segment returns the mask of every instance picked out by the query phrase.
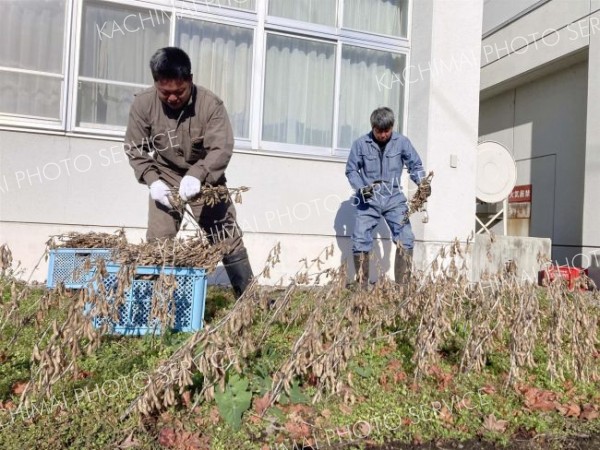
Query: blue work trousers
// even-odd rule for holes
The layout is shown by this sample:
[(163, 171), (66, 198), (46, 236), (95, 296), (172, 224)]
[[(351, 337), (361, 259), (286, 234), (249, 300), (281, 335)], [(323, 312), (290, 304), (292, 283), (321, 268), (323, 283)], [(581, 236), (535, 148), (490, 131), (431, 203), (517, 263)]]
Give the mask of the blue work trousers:
[(414, 235), (409, 221), (405, 220), (408, 210), (405, 196), (398, 192), (389, 196), (378, 194), (366, 201), (357, 195), (360, 201), (357, 206), (357, 212), (354, 231), (352, 237), (353, 244), (352, 249), (353, 253), (366, 252), (371, 252), (373, 245), (373, 231), (378, 224), (381, 217), (385, 220), (390, 230), (394, 244), (400, 243), (404, 249), (413, 249), (414, 243)]

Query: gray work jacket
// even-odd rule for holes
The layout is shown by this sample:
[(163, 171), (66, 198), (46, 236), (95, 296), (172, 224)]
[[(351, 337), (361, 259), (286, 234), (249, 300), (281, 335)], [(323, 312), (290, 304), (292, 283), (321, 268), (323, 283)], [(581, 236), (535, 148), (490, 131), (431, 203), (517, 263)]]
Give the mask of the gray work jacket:
[(161, 177), (161, 173), (165, 172), (179, 176), (190, 175), (198, 178), (201, 182), (216, 185), (225, 183), (225, 170), (232, 156), (234, 140), (232, 129), (226, 109), (221, 99), (205, 88), (194, 85), (188, 104), (179, 111), (174, 111), (161, 102), (154, 86), (137, 94), (130, 110), (128, 125), (125, 137), (124, 148), (138, 181), (150, 185)]

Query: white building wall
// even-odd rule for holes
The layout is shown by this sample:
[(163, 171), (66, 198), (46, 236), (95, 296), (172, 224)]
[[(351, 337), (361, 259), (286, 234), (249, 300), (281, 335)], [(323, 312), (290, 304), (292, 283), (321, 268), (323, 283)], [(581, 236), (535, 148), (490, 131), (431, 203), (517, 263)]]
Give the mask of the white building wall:
[[(427, 262), (433, 259), (438, 245), (450, 242), (457, 238), (464, 241), (474, 229), (475, 219), (475, 161), (477, 141), (477, 126), (479, 110), (479, 56), (476, 51), (480, 46), (481, 27), (483, 10), (481, 2), (476, 0), (436, 1), (414, 1), (414, 19), (425, 23), (430, 20), (431, 26), (414, 26), (411, 38), (413, 43), (411, 65), (414, 74), (411, 78), (409, 105), (408, 135), (424, 158), (426, 169), (434, 171), (432, 195), (429, 201), (429, 222), (425, 225), (416, 220), (413, 226), (424, 239), (427, 245), (419, 260)], [(455, 155), (457, 163), (455, 168), (451, 164), (451, 155)]]
[(600, 247), (600, 240), (596, 231), (600, 225), (600, 214), (592, 203), (592, 193), (597, 193), (599, 186), (598, 144), (597, 130), (599, 93), (595, 86), (597, 78), (598, 56), (592, 45), (600, 38), (600, 19), (596, 11), (600, 5), (597, 0), (551, 0), (485, 38), (482, 43), (480, 138), (498, 141), (513, 151), (518, 167), (518, 184), (533, 184), (533, 197), (530, 236), (552, 237), (553, 258), (561, 264), (567, 263), (587, 266), (587, 256), (582, 261), (581, 253), (589, 254)]
[[(598, 207), (598, 195), (600, 191), (600, 85), (600, 77), (600, 32), (596, 32), (590, 35), (589, 52), (588, 91), (586, 133), (586, 152), (584, 168), (583, 218), (582, 233), (583, 253), (593, 256), (581, 263), (585, 265), (590, 265), (598, 270), (600, 266), (600, 213)], [(591, 7), (592, 11), (596, 11), (592, 17), (600, 23), (600, 0), (592, 0)]]
[(483, 29), (484, 34), (493, 29), (498, 27), (517, 16), (521, 13), (542, 3), (548, 0), (484, 0)]
[(483, 101), (481, 106), (480, 139), (497, 141), (510, 150), (517, 164), (517, 185), (532, 184), (532, 206), (529, 236), (552, 238), (554, 257), (564, 261), (563, 256), (580, 251), (583, 209), (583, 193), (584, 177), (574, 175), (584, 172), (586, 144), (587, 63), (583, 62)]
[[(418, 251), (415, 258), (425, 265), (439, 246), (456, 238), (465, 240), (474, 226), (474, 174), (477, 133), (479, 70), (479, 54), (483, 5), (480, 0), (419, 0), (413, 2), (411, 66), (408, 107), (408, 134), (423, 157), (427, 169), (435, 171), (428, 224), (422, 225), (418, 214), (413, 221)], [(67, 231), (111, 231), (124, 226), (131, 240), (139, 241), (145, 234), (147, 206), (147, 188), (138, 184), (116, 141), (21, 131), (0, 130), (0, 242), (7, 242), (29, 273), (35, 268), (32, 278), (40, 280), (47, 278), (45, 262), (36, 267), (48, 236)], [(301, 267), (300, 258), (315, 258), (325, 246), (334, 244), (336, 251), (332, 266), (348, 258), (354, 218), (350, 189), (344, 174), (344, 161), (340, 160), (261, 154), (251, 151), (236, 151), (227, 172), (230, 187), (247, 186), (251, 188), (238, 208), (239, 221), (246, 233), (245, 239), (255, 271), (260, 270), (271, 247), (280, 241), (283, 249), (282, 261), (274, 273), (274, 283), (280, 275), (287, 281)], [(377, 233), (382, 239), (375, 248), (376, 259), (384, 271), (390, 271), (394, 255), (385, 226), (380, 226)], [(421, 73), (419, 69), (431, 66), (443, 62), (452, 69), (446, 74)], [(468, 54), (470, 63), (453, 66), (453, 59)], [(457, 155), (458, 167), (450, 167), (450, 154)], [(365, 123), (370, 111), (365, 111)]]
[[(7, 242), (26, 268), (31, 269), (37, 264), (49, 236), (68, 231), (111, 231), (124, 226), (131, 241), (138, 242), (146, 235), (148, 188), (137, 183), (119, 142), (76, 137), (54, 136), (21, 132), (0, 131), (0, 241)], [(247, 186), (251, 189), (243, 195), (243, 203), (237, 206), (239, 222), (245, 233), (245, 239), (255, 271), (261, 270), (269, 251), (276, 243), (281, 242), (283, 251), (282, 262), (273, 272), (274, 281), (283, 274), (294, 274), (301, 266), (298, 261), (304, 257), (312, 259), (325, 247), (334, 243), (336, 251), (332, 264), (337, 265), (348, 256), (354, 217), (350, 189), (344, 174), (344, 161), (322, 160), (261, 155), (236, 152), (227, 171), (229, 187)], [(47, 267), (42, 263), (34, 275), (34, 279), (44, 280)], [(381, 237), (390, 237), (382, 227)]]

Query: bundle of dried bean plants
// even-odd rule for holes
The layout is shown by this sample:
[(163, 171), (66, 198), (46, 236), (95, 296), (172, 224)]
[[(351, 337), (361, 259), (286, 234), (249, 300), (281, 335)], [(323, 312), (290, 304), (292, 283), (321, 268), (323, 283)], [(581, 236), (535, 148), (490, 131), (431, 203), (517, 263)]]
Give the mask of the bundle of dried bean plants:
[(125, 233), (123, 229), (119, 229), (114, 234), (95, 232), (82, 233), (78, 232), (70, 232), (53, 236), (47, 241), (47, 247), (51, 249), (58, 248), (87, 248), (91, 249), (108, 248), (117, 248), (127, 243)]

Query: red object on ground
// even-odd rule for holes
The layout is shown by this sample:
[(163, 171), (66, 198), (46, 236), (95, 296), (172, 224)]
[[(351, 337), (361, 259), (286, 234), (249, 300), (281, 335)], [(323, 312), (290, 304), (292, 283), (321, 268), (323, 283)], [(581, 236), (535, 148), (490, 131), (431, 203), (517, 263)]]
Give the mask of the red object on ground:
[(576, 286), (581, 290), (588, 290), (587, 283), (580, 279), (582, 275), (588, 276), (588, 270), (582, 268), (570, 266), (562, 266), (552, 265), (539, 272), (539, 284), (543, 286), (553, 282), (557, 279), (562, 279), (566, 281), (569, 290), (574, 290)]

